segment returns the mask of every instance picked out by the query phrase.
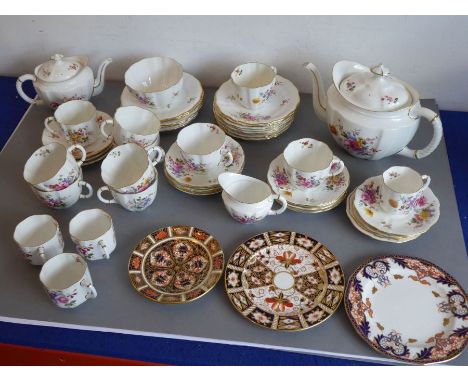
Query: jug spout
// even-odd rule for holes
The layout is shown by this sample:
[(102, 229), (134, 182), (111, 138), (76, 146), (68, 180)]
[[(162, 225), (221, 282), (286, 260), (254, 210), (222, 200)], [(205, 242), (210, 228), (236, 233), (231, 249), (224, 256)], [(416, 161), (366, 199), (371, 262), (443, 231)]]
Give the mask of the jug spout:
[(93, 88), (93, 96), (99, 95), (103, 90), (104, 88), (105, 79), (104, 79), (107, 66), (112, 62), (112, 58), (107, 58), (99, 66), (96, 78), (94, 82)]
[(244, 177), (243, 175), (229, 172), (223, 172), (218, 176), (218, 180), (219, 184), (224, 191), (229, 194), (230, 193), (230, 189), (233, 183), (243, 179)]
[(307, 63), (303, 65), (307, 69), (312, 73), (313, 77), (313, 104), (314, 110), (319, 119), (326, 122), (326, 110), (327, 100), (322, 80), (320, 73), (315, 65), (311, 63)]

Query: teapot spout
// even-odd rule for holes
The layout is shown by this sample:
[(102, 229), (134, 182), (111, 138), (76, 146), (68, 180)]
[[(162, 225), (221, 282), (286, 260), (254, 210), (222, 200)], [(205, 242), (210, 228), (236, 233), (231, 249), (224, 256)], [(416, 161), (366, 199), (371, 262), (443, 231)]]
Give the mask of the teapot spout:
[(107, 58), (99, 66), (96, 78), (94, 82), (93, 88), (93, 96), (99, 95), (103, 90), (105, 81), (104, 79), (107, 66), (112, 62), (112, 58)]
[(315, 65), (311, 63), (307, 63), (303, 65), (307, 69), (312, 73), (313, 77), (313, 104), (314, 110), (319, 119), (326, 123), (326, 111), (327, 99), (325, 93), (325, 91), (320, 73)]

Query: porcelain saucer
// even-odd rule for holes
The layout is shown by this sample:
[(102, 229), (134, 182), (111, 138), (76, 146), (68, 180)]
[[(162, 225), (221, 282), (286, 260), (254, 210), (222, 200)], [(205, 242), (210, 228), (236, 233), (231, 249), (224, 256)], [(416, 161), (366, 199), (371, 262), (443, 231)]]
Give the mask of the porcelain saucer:
[[(121, 106), (138, 106), (149, 110), (155, 113), (162, 123), (167, 120), (175, 120), (183, 114), (191, 112), (194, 107), (203, 99), (203, 89), (199, 80), (190, 74), (184, 72), (183, 79), (183, 88), (178, 94), (175, 101), (172, 103), (167, 105), (167, 108), (158, 110), (143, 100), (138, 100), (134, 95), (130, 93), (129, 89), (125, 87), (121, 95)], [(161, 130), (166, 131), (163, 127)]]
[(429, 364), (449, 361), (462, 353), (468, 344), (466, 321), (468, 317), (468, 297), (459, 282), (438, 266), (424, 259), (413, 257), (396, 255), (375, 257), (368, 260), (354, 271), (348, 281), (345, 293), (345, 309), (348, 317), (359, 336), (373, 349), (394, 359), (417, 364)]
[(234, 84), (229, 80), (222, 84), (216, 93), (214, 103), (220, 112), (235, 123), (237, 122), (246, 125), (268, 124), (284, 118), (296, 110), (300, 101), (299, 92), (292, 82), (278, 75), (276, 83), (272, 95), (262, 108), (257, 110), (251, 110), (244, 107), (236, 100)]
[[(112, 134), (107, 138), (101, 135), (91, 144), (87, 146), (84, 146), (87, 154), (87, 158), (84, 165), (86, 165), (94, 162), (96, 158), (100, 157), (112, 148), (113, 142)], [(43, 129), (42, 138), (42, 144), (45, 145), (56, 142), (68, 147), (68, 144), (59, 124), (54, 120), (49, 125), (55, 132), (51, 132), (45, 128)], [(99, 125), (103, 120), (112, 119), (112, 117), (106, 113), (98, 110), (96, 120)]]
[(290, 173), (282, 153), (270, 163), (268, 174), (268, 181), (274, 192), (284, 196), (288, 202), (288, 206), (299, 207), (303, 209), (318, 207), (326, 207), (330, 205), (334, 205), (337, 200), (343, 200), (345, 194), (350, 182), (350, 176), (347, 168), (345, 166), (342, 173), (336, 176), (331, 176), (327, 178), (326, 184), (321, 185), (313, 190), (307, 191), (296, 189), (290, 180)]
[(369, 225), (361, 218), (359, 214), (356, 210), (354, 206), (355, 190), (347, 197), (346, 208), (346, 212), (349, 219), (355, 228), (359, 231), (365, 235), (370, 237), (376, 240), (395, 243), (404, 243), (418, 238), (420, 234), (408, 236), (404, 235), (391, 235), (381, 231)]
[(174, 181), (185, 188), (201, 188), (210, 189), (219, 186), (218, 181), (218, 175), (225, 171), (240, 173), (243, 168), (245, 160), (245, 154), (240, 144), (227, 135), (225, 147), (229, 148), (233, 156), (233, 163), (227, 167), (224, 161), (220, 162), (217, 166), (208, 168), (204, 167), (200, 167), (192, 163), (188, 162), (183, 158), (179, 147), (174, 143), (167, 152), (165, 158), (165, 170), (167, 175)]
[(390, 214), (383, 210), (380, 203), (381, 199), (380, 191), (382, 186), (382, 176), (376, 176), (368, 179), (359, 186), (355, 192), (354, 205), (359, 215), (366, 223), (375, 228), (388, 234), (412, 236), (424, 233), (438, 221), (440, 214), (440, 202), (428, 186), (418, 200), (419, 207), (411, 213), (404, 215)]

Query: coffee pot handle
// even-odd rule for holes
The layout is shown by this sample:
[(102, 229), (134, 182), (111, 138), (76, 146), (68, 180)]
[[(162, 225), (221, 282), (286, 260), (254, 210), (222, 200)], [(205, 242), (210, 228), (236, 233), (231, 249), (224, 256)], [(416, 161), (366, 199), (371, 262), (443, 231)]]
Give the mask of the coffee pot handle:
[(268, 215), (277, 215), (281, 214), (286, 210), (287, 206), (287, 201), (283, 196), (279, 195), (273, 195), (275, 196), (275, 200), (279, 202), (281, 205), (280, 209), (273, 210), (275, 209), (271, 209), (268, 213)]
[(31, 74), (25, 74), (18, 77), (18, 78), (16, 82), (16, 87), (17, 91), (23, 100), (31, 104), (41, 105), (44, 104), (44, 101), (39, 99), (33, 99), (28, 96), (23, 90), (22, 86), (24, 82), (29, 80), (33, 82), (33, 84), (36, 80), (36, 76), (35, 76)]
[(420, 159), (425, 157), (432, 153), (436, 149), (440, 142), (443, 134), (442, 124), (439, 115), (433, 111), (427, 108), (419, 106), (411, 108), (408, 114), (409, 118), (413, 119), (417, 119), (421, 117), (426, 119), (431, 122), (434, 131), (433, 136), (431, 140), (427, 146), (422, 149), (416, 150), (406, 147), (397, 154), (416, 159)]

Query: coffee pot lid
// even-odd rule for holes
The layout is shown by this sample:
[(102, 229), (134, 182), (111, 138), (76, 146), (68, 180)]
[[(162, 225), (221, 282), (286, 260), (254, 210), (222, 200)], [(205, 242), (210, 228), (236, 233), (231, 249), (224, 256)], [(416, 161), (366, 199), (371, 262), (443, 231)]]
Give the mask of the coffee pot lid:
[(81, 70), (84, 65), (77, 56), (65, 57), (60, 54), (54, 54), (50, 60), (40, 65), (36, 70), (36, 76), (40, 79), (46, 82), (58, 82), (70, 79), (74, 77)]
[(408, 106), (412, 105), (412, 98), (411, 93), (401, 81), (391, 76), (389, 69), (382, 64), (362, 70), (358, 70), (342, 80), (338, 89), (341, 95), (347, 100), (358, 107), (371, 111), (395, 111)]

